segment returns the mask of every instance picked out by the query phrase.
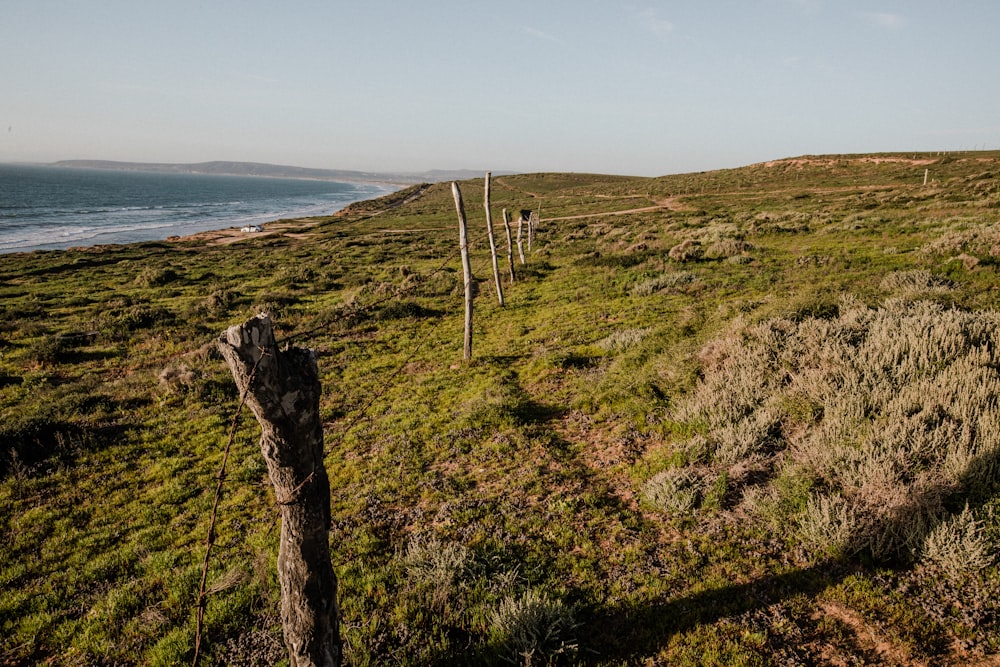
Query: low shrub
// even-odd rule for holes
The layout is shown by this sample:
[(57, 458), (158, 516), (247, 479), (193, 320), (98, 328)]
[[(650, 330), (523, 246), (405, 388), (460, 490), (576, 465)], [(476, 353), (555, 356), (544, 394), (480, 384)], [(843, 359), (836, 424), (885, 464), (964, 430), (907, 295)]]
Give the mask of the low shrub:
[(192, 386), (197, 376), (191, 369), (184, 365), (178, 366), (168, 366), (161, 371), (158, 377), (159, 383), (162, 388), (171, 393), (179, 393), (185, 391)]
[(923, 545), (923, 559), (939, 568), (950, 578), (956, 580), (972, 575), (991, 565), (994, 560), (995, 547), (985, 535), (983, 529), (983, 522), (977, 519), (967, 505), (962, 512), (943, 521), (929, 533)]
[(669, 249), (668, 257), (675, 262), (682, 263), (696, 261), (703, 257), (704, 251), (699, 241), (688, 239)]
[(443, 542), (435, 537), (425, 538), (417, 537), (412, 539), (407, 546), (403, 560), (408, 580), (415, 586), (426, 589), (429, 593), (431, 606), (440, 613), (445, 611), (462, 582), (463, 576), (471, 566), (471, 557), (469, 551), (464, 545), (453, 542)]
[(954, 289), (954, 283), (946, 278), (936, 276), (927, 270), (910, 270), (890, 273), (885, 276), (881, 282), (881, 286), (883, 290), (907, 294), (934, 292), (945, 292)]
[(705, 485), (701, 477), (689, 468), (673, 467), (658, 473), (651, 478), (643, 485), (642, 492), (643, 499), (651, 506), (671, 516), (678, 517), (688, 514), (696, 509), (701, 499)]
[(204, 305), (206, 309), (210, 314), (217, 315), (224, 313), (235, 303), (235, 295), (232, 290), (226, 289), (216, 289), (211, 292), (208, 297), (205, 298)]
[(572, 610), (560, 601), (551, 599), (543, 593), (529, 590), (521, 595), (505, 597), (490, 614), (489, 620), (491, 637), (500, 659), (509, 664), (527, 667), (535, 665), (550, 665), (572, 661), (578, 650), (578, 643), (575, 632), (578, 627)]
[(733, 238), (723, 238), (708, 244), (704, 252), (705, 259), (725, 259), (744, 256), (748, 252), (754, 249), (753, 245), (741, 239)]
[(62, 361), (66, 354), (71, 351), (72, 347), (67, 340), (56, 335), (44, 335), (29, 346), (26, 352), (26, 357), (38, 364), (53, 364)]
[(258, 295), (255, 299), (252, 305), (254, 312), (259, 313), (266, 313), (270, 315), (273, 321), (280, 320), (286, 316), (291, 307), (298, 303), (298, 297), (288, 293), (265, 292)]
[(696, 282), (697, 278), (694, 274), (684, 271), (679, 272), (667, 273), (648, 279), (634, 285), (631, 290), (631, 293), (636, 296), (650, 296), (658, 292), (665, 290), (673, 290), (690, 285)]
[(97, 329), (104, 335), (113, 340), (120, 341), (126, 339), (131, 333), (157, 326), (167, 326), (175, 320), (174, 313), (165, 308), (144, 303), (136, 303), (118, 308), (110, 308), (101, 313), (96, 320)]
[(631, 328), (616, 331), (602, 339), (596, 343), (597, 347), (609, 352), (625, 350), (636, 345), (642, 341), (648, 333), (648, 330), (642, 329)]
[(180, 276), (174, 269), (167, 267), (146, 267), (136, 276), (135, 283), (140, 286), (148, 288), (159, 287), (169, 284), (178, 280)]
[[(1000, 458), (1000, 417), (993, 407), (1000, 401), (1000, 315), (991, 312), (965, 313), (926, 302), (891, 300), (874, 310), (847, 298), (827, 318), (775, 319), (755, 325), (736, 325), (731, 336), (711, 342), (702, 349), (703, 379), (688, 398), (673, 411), (677, 422), (702, 425), (713, 466), (767, 465), (774, 471), (791, 462), (816, 484), (805, 509), (788, 508), (805, 544), (818, 553), (868, 553), (877, 558), (912, 557), (946, 514), (946, 501), (989, 492)], [(695, 501), (692, 471), (668, 471), (649, 481), (645, 493), (652, 503), (676, 513), (688, 510)], [(899, 279), (900, 284), (927, 283), (926, 276), (914, 275)]]

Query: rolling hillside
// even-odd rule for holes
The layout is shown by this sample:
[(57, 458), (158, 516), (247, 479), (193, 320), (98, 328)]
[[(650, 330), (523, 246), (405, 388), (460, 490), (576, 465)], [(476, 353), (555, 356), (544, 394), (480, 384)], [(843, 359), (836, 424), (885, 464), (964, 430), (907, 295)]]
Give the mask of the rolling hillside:
[[(492, 207), (507, 305), (497, 305), (485, 232), (482, 178), (460, 182), (471, 227), (473, 272), (478, 282), (472, 362), (462, 362), (462, 282), (455, 209), (449, 183), (420, 184), (325, 218), (283, 223), (278, 233), (222, 246), (194, 240), (3, 256), (0, 281), (0, 665), (191, 664), (196, 604), (214, 491), (239, 397), (213, 341), (228, 327), (266, 310), (284, 341), (318, 351), (331, 508), (331, 548), (339, 589), (346, 657), (350, 665), (551, 664), (769, 665), (804, 664), (989, 665), (1000, 651), (1000, 517), (1000, 345), (997, 268), (1000, 255), (1000, 152), (797, 157), (722, 171), (648, 178), (572, 174), (503, 175), (492, 178)], [(277, 514), (253, 419), (243, 413), (228, 461), (209, 570), (203, 664), (270, 665), (285, 659), (277, 610)], [(503, 210), (541, 215), (522, 264), (513, 248), (515, 280), (508, 281)]]

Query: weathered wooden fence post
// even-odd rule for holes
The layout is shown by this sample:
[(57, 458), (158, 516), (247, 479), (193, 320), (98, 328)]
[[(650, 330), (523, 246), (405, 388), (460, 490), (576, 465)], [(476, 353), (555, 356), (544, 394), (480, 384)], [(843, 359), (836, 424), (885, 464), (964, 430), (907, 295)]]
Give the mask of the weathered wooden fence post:
[[(539, 201), (537, 210), (534, 215), (534, 224), (531, 230), (531, 234), (532, 240), (537, 229), (540, 225), (541, 219), (541, 201)], [(530, 243), (529, 248), (530, 250)]]
[(528, 250), (529, 254), (531, 253), (535, 228), (537, 221), (537, 215), (533, 212), (529, 212), (528, 219)]
[(486, 224), (491, 252), (492, 264), (499, 306), (503, 307), (505, 303), (498, 265), (497, 251), (494, 237), (492, 219), (491, 215), (490, 188), (491, 173), (487, 172), (485, 178), (485, 196), (484, 200), (486, 219)]
[(460, 250), (462, 259), (465, 294), (464, 360), (468, 362), (472, 357), (472, 330), (473, 308), (473, 289), (471, 267), (468, 250), (466, 217), (461, 193), (457, 182), (452, 181), (452, 190), (459, 221), (459, 232)]
[(513, 252), (512, 235), (508, 213), (506, 208), (503, 208), (502, 213), (505, 229), (507, 245), (507, 258), (510, 281), (512, 285), (515, 281), (515, 277), (513, 257)]
[(518, 219), (517, 224), (516, 242), (518, 250), (520, 261), (522, 265), (526, 265), (522, 241), (522, 233), (523, 225), (525, 221), (524, 216), (522, 211)]
[(323, 460), (323, 432), (319, 411), (321, 390), (315, 351), (302, 348), (277, 349), (269, 316), (261, 314), (241, 325), (232, 326), (218, 339), (218, 346), (232, 373), (240, 392), (261, 426), (260, 448), (266, 463), (282, 518), (277, 566), (281, 592), (281, 616), (284, 638), (292, 667), (338, 667), (341, 661), (336, 579), (331, 563), (328, 533), (330, 521), (330, 488)]

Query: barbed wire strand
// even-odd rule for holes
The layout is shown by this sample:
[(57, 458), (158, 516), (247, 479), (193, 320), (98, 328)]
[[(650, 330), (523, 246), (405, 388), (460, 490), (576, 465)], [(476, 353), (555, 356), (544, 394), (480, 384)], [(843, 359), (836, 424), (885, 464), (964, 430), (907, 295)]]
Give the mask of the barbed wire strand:
[(206, 549), (203, 561), (197, 604), (195, 645), (192, 666), (197, 667), (200, 654), (205, 609), (207, 597), (206, 587), (210, 556), (215, 540), (215, 527), (225, 479), (225, 471), (230, 453), (239, 427), (239, 419), (256, 374), (257, 369), (261, 361), (268, 352), (261, 348), (261, 354), (255, 362), (249, 375), (247, 385), (241, 395), (241, 400), (232, 417), (227, 443), (224, 450), (223, 459), (216, 477), (217, 481), (206, 542)]
[[(420, 341), (403, 361), (395, 367), (393, 371), (364, 405), (354, 412), (354, 416), (339, 434), (330, 436), (336, 441), (341, 442), (361, 420), (368, 416), (368, 412), (373, 404), (387, 392), (397, 377), (416, 356), (427, 340), (425, 337)], [(293, 504), (298, 491), (313, 478), (315, 470), (291, 491), (287, 498), (275, 498), (275, 503), (265, 517), (267, 533), (274, 529), (280, 514), (280, 506)], [(333, 444), (326, 444), (324, 448), (324, 458), (332, 452)]]

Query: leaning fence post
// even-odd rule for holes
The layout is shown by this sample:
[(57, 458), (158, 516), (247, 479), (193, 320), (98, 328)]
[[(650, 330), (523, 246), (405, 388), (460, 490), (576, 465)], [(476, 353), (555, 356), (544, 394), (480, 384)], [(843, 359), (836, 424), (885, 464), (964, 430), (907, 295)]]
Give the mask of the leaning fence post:
[(515, 280), (514, 264), (513, 259), (513, 252), (512, 235), (508, 213), (506, 208), (503, 208), (502, 213), (505, 229), (507, 245), (507, 258), (510, 281), (512, 285)]
[(452, 190), (459, 221), (459, 233), (460, 249), (463, 267), (465, 297), (464, 361), (470, 361), (472, 356), (472, 328), (473, 306), (473, 293), (472, 276), (468, 250), (466, 217), (461, 193), (457, 182), (452, 181)]
[(323, 432), (319, 409), (321, 391), (316, 353), (312, 350), (294, 347), (279, 350), (275, 342), (270, 317), (263, 313), (240, 325), (232, 326), (218, 339), (218, 346), (230, 369), (238, 387), (261, 427), (260, 449), (266, 463), (282, 518), (277, 566), (281, 592), (281, 616), (284, 638), (292, 667), (335, 667), (341, 664), (336, 578), (331, 564), (328, 531), (330, 520), (330, 487), (324, 464)]
[(505, 304), (502, 286), (499, 272), (496, 246), (494, 238), (492, 221), (490, 203), (490, 185), (491, 173), (487, 172), (485, 178), (485, 196), (484, 200), (487, 230), (491, 252), (492, 264), (499, 306), (503, 307)]

